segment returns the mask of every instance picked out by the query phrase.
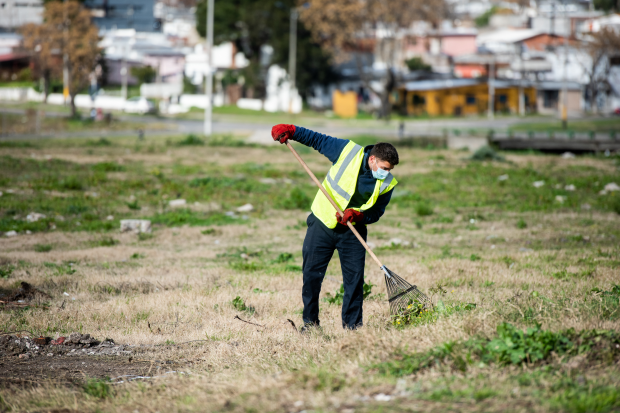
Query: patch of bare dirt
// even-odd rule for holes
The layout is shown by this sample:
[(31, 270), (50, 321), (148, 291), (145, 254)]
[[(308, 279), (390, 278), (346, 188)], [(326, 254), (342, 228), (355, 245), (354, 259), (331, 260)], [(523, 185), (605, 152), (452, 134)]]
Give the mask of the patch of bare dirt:
[(90, 378), (106, 378), (115, 383), (137, 379), (144, 379), (174, 371), (176, 363), (169, 361), (146, 360), (140, 359), (134, 354), (134, 346), (116, 344), (111, 338), (100, 342), (87, 334), (73, 333), (67, 337), (61, 337), (55, 340), (48, 337), (31, 338), (18, 335), (8, 335), (0, 336), (0, 389), (16, 385), (22, 386), (35, 385), (48, 381), (60, 383), (75, 383)]

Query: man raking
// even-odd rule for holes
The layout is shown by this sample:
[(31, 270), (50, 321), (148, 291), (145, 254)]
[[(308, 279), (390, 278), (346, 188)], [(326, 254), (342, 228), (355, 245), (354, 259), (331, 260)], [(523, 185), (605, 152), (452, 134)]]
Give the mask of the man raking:
[(364, 282), (365, 248), (347, 227), (347, 222), (353, 223), (363, 239), (367, 239), (367, 225), (377, 222), (385, 211), (397, 182), (390, 172), (399, 162), (398, 154), (394, 146), (388, 143), (380, 143), (363, 147), (349, 140), (340, 139), (321, 134), (302, 127), (280, 124), (272, 127), (272, 138), (284, 144), (290, 139), (315, 149), (328, 158), (333, 163), (322, 185), (344, 212), (344, 217), (340, 216), (322, 192), (318, 191), (311, 208), (312, 212), (307, 219), (308, 230), (303, 245), (303, 282), (302, 297), (304, 305), (302, 333), (311, 327), (320, 325), (319, 314), (319, 295), (326, 270), (335, 250), (338, 250), (342, 269), (344, 290), (342, 313), (342, 328), (355, 329), (362, 326), (363, 286)]

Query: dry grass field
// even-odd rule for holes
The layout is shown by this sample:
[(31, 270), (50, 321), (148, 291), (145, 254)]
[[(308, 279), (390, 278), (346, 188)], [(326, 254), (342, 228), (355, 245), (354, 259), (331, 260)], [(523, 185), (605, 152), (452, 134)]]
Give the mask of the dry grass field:
[[(330, 265), (322, 288), (321, 329), (307, 336), (297, 333), (289, 320), (301, 326), (301, 249), (310, 202), (316, 190), (286, 148), (249, 146), (234, 137), (219, 137), (207, 145), (192, 136), (136, 140), (131, 138), (0, 142), (0, 321), (2, 337), (62, 337), (77, 332), (124, 345), (125, 352), (115, 355), (89, 354), (90, 349), (71, 351), (50, 344), (45, 351), (0, 349), (0, 411), (113, 411), (142, 412), (203, 411), (263, 412), (444, 411), (612, 412), (620, 409), (620, 193), (607, 184), (620, 182), (620, 157), (586, 156), (571, 158), (533, 153), (502, 153), (505, 161), (471, 160), (467, 152), (417, 147), (407, 142), (396, 143), (402, 160), (394, 172), (400, 183), (382, 220), (369, 228), (369, 240), (379, 257), (393, 270), (431, 296), (435, 308), (406, 325), (390, 319), (381, 272), (368, 256), (365, 281), (372, 286), (364, 305), (364, 327), (356, 331), (342, 331), (337, 293), (342, 282), (337, 254)], [(151, 219), (153, 234), (119, 233), (120, 218)], [(328, 170), (329, 162), (309, 149), (296, 147), (319, 178)], [(23, 281), (40, 291), (24, 299), (11, 301)], [(168, 201), (185, 198), (185, 207), (170, 208)], [(252, 212), (235, 212), (247, 202), (254, 206)], [(369, 144), (373, 137), (359, 137), (358, 143)]]

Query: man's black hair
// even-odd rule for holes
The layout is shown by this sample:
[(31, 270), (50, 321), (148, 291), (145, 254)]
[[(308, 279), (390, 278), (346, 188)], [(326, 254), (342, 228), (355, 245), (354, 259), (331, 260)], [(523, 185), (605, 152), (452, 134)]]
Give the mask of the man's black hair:
[(392, 166), (396, 166), (399, 162), (399, 157), (396, 148), (392, 144), (384, 142), (378, 142), (371, 150), (369, 156), (374, 156), (380, 160), (389, 162)]

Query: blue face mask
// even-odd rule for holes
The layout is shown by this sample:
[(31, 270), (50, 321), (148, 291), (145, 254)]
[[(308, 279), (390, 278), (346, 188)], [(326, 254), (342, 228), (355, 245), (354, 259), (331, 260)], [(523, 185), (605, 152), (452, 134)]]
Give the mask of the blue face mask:
[(377, 169), (376, 171), (372, 170), (372, 174), (374, 178), (379, 180), (383, 180), (387, 178), (390, 172), (380, 168), (377, 165)]

